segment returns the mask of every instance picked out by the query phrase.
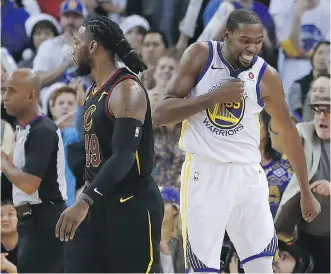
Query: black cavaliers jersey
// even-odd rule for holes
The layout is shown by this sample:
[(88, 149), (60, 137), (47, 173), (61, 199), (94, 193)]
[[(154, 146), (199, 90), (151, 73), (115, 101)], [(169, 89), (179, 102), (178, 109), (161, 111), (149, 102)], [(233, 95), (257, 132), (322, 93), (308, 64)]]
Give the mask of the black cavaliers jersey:
[[(84, 103), (84, 127), (85, 147), (86, 159), (84, 179), (91, 183), (98, 172), (105, 163), (112, 155), (112, 139), (115, 119), (110, 113), (108, 109), (108, 103), (112, 90), (117, 84), (126, 79), (132, 79), (136, 81), (143, 87), (139, 80), (135, 75), (125, 68), (120, 68), (112, 76), (100, 89), (93, 91), (94, 84), (90, 89)], [(150, 175), (153, 167), (154, 145), (152, 122), (149, 99), (146, 90), (145, 91), (147, 102), (147, 109), (143, 126), (142, 127), (142, 136), (138, 150), (136, 153), (136, 161), (127, 175), (123, 180), (146, 177)]]

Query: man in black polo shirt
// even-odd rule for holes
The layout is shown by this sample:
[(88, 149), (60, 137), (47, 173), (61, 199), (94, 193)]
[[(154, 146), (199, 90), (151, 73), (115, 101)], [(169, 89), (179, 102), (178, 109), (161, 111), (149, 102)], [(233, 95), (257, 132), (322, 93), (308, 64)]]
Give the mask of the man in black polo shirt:
[(63, 272), (63, 260), (64, 244), (54, 236), (54, 229), (59, 216), (65, 208), (66, 191), (64, 150), (60, 132), (56, 125), (48, 118), (39, 114), (38, 102), (40, 85), (40, 81), (34, 72), (29, 69), (19, 69), (9, 75), (5, 83), (4, 105), (8, 113), (16, 117), (20, 125), (17, 130), (16, 143), (13, 154), (13, 161), (1, 150), (1, 164), (2, 176), (13, 184), (13, 200), (19, 219), (18, 229), (19, 237), (18, 262), (17, 267), (18, 273), (45, 272)]

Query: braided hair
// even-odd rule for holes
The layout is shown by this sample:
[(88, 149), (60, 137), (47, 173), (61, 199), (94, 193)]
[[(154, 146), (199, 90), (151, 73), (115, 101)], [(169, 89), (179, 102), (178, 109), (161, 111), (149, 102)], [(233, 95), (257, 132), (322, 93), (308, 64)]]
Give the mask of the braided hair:
[(137, 74), (147, 69), (147, 67), (140, 57), (132, 48), (129, 43), (125, 38), (123, 33), (119, 26), (113, 21), (103, 16), (96, 16), (98, 17), (93, 17), (87, 20), (84, 25), (87, 29), (94, 40), (101, 44), (107, 51), (112, 54), (116, 54), (124, 63), (130, 70)]

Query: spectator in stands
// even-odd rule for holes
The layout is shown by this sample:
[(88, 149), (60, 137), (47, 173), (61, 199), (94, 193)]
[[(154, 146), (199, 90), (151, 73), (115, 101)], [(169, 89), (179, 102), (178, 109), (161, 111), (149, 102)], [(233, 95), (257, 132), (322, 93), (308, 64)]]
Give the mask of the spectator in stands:
[(311, 273), (314, 264), (312, 259), (310, 255), (296, 243), (292, 244), (293, 245), (288, 245), (284, 242), (278, 240), (279, 250), (279, 258), (274, 261), (273, 266), (274, 273)]
[(150, 65), (155, 66), (159, 58), (162, 54), (167, 47), (168, 49), (168, 42), (163, 32), (151, 30), (145, 36), (143, 41), (142, 52), (142, 57), (144, 62), (148, 65)]
[(127, 17), (126, 17), (120, 25), (120, 27), (124, 33), (125, 37), (128, 41), (133, 49), (139, 54), (141, 54), (143, 40), (146, 34), (150, 29), (150, 27), (148, 21), (144, 18), (138, 15), (132, 15)]
[(1, 272), (3, 273), (7, 272), (8, 273), (17, 273), (17, 267), (16, 269), (17, 261), (17, 256), (18, 236), (17, 227), (18, 221), (17, 214), (12, 202), (8, 200), (1, 201)]
[(288, 103), (289, 109), (292, 114), (298, 115), (298, 117), (302, 117), (303, 113), (303, 110), (307, 95), (311, 87), (311, 83), (321, 74), (327, 73), (327, 63), (325, 59), (326, 54), (330, 52), (330, 41), (323, 41), (318, 43), (313, 52), (311, 60), (312, 64), (312, 70), (309, 74), (298, 80), (293, 83), (290, 90), (288, 97)]
[[(330, 88), (326, 88), (312, 89), (311, 102), (311, 106), (314, 112), (314, 122), (305, 122), (297, 124), (298, 131), (302, 139), (307, 163), (308, 177), (312, 190), (321, 205), (321, 214), (309, 223), (305, 221), (301, 218), (298, 185), (296, 176), (294, 175), (284, 193), (276, 217), (276, 227), (278, 231), (291, 235), (294, 230), (294, 226), (298, 224), (299, 243), (311, 253), (315, 261), (314, 273), (330, 273), (330, 195), (331, 190), (330, 179)], [(323, 85), (330, 87), (330, 76), (320, 76), (313, 82), (328, 82)], [(271, 127), (271, 133), (277, 138), (272, 131), (272, 124)]]
[[(177, 183), (177, 180), (180, 174), (182, 164), (184, 160), (184, 155), (178, 146), (178, 141), (180, 134), (180, 124), (176, 125), (171, 125), (164, 127), (154, 128), (155, 151), (154, 164), (155, 166), (152, 174), (154, 178), (159, 185), (167, 185), (171, 184), (176, 187)], [(152, 110), (159, 97), (165, 92), (166, 85), (175, 71), (177, 66), (177, 61), (174, 57), (172, 51), (166, 51), (159, 60), (155, 69), (154, 78), (156, 84), (153, 89), (148, 91), (150, 99), (151, 109)]]
[(107, 14), (106, 15), (106, 16), (118, 24), (120, 24), (122, 18), (122, 14), (126, 11), (127, 1), (128, 0), (113, 0), (111, 1), (107, 1), (103, 3), (100, 0), (102, 8)]
[(180, 203), (180, 197), (179, 192), (175, 189), (171, 187), (161, 187), (161, 193), (164, 203), (164, 216), (162, 226), (160, 247), (161, 259), (161, 267), (164, 273), (185, 273), (184, 259), (183, 242), (181, 230)]
[(105, 16), (116, 22), (119, 25), (122, 20), (122, 15), (126, 10), (127, 0), (111, 0), (107, 1), (91, 0), (82, 0), (88, 11), (89, 16), (94, 16), (96, 15)]
[(141, 54), (144, 62), (147, 65), (148, 69), (143, 72), (142, 77), (142, 81), (146, 89), (150, 89), (154, 87), (155, 83), (153, 78), (155, 70), (156, 65), (160, 57), (163, 53), (166, 48), (168, 48), (168, 42), (163, 32), (157, 31), (149, 31), (145, 36), (143, 42)]
[[(68, 198), (66, 202), (67, 207), (71, 206), (75, 202), (76, 192), (76, 180), (70, 169), (68, 165), (68, 145), (79, 141), (78, 133), (74, 125), (75, 114), (77, 109), (77, 99), (78, 95), (76, 90), (70, 87), (66, 86), (58, 89), (54, 91), (52, 96), (50, 100), (51, 111), (55, 124), (60, 128), (64, 147), (65, 155), (65, 174), (67, 185), (67, 194)], [(77, 91), (83, 93), (84, 95), (84, 91)]]
[(310, 60), (314, 49), (319, 42), (329, 40), (330, 24), (325, 23), (330, 21), (330, 14), (329, 1), (321, 0), (298, 0), (300, 1), (287, 0), (283, 1), (282, 0), (272, 1), (270, 7), (270, 11), (273, 16), (275, 22), (277, 39), (281, 47), (278, 60), (278, 67), (283, 84), (285, 93), (287, 98), (292, 84), (297, 80), (310, 73), (312, 65)]
[(1, 46), (7, 48), (10, 53), (14, 58), (17, 63), (20, 59), (23, 51), (28, 44), (28, 38), (25, 31), (25, 21), (28, 19), (29, 15), (23, 8), (17, 8), (13, 2), (9, 0), (1, 0)]
[(179, 27), (180, 22), (184, 17), (188, 6), (189, 0), (142, 0), (142, 16), (146, 18), (149, 22), (152, 29), (156, 29), (164, 32), (166, 37), (169, 42), (169, 46), (173, 46), (177, 41), (179, 37)]
[(270, 207), (273, 217), (275, 217), (282, 195), (288, 184), (293, 174), (292, 168), (288, 160), (285, 156), (273, 149), (268, 129), (271, 117), (265, 110), (260, 113), (260, 143), (261, 161), (261, 165), (265, 171), (269, 186), (269, 199)]
[[(311, 97), (313, 92), (317, 90), (329, 90), (330, 88), (330, 81), (327, 80), (322, 78), (318, 81), (315, 80), (312, 84), (310, 91), (308, 93), (304, 102), (303, 109), (303, 115), (302, 120), (305, 122), (309, 122), (313, 120), (314, 118), (314, 112), (311, 106)], [(322, 75), (326, 76), (329, 74), (320, 74), (320, 76)]]
[(39, 73), (40, 79), (41, 77), (42, 86), (47, 86), (56, 81), (62, 80), (63, 81), (72, 79), (75, 75), (76, 69), (73, 64), (72, 52), (73, 38), (75, 33), (84, 21), (84, 10), (85, 8), (79, 0), (67, 0), (62, 3), (60, 11), (61, 15), (60, 23), (63, 29), (63, 34), (43, 42), (40, 46), (37, 54), (33, 62), (33, 70)]
[(21, 67), (33, 68), (33, 60), (37, 52), (39, 47), (43, 42), (47, 40), (55, 37), (59, 35), (61, 28), (59, 24), (55, 18), (50, 15), (41, 13), (37, 15), (29, 17), (25, 24), (26, 33), (30, 39), (30, 48), (24, 50), (23, 55), (22, 54), (23, 59), (18, 65)]
[(155, 147), (154, 165), (154, 169), (152, 175), (158, 185), (170, 185), (174, 187), (178, 187), (178, 178), (181, 172), (181, 168), (184, 161), (184, 156), (183, 152), (179, 149), (178, 145), (178, 141), (180, 134), (181, 128), (180, 124), (158, 128), (154, 129)]
[(149, 90), (148, 91), (150, 100), (151, 108), (152, 109), (159, 98), (164, 92), (167, 84), (171, 78), (173, 74), (176, 69), (178, 63), (171, 51), (167, 51), (161, 56), (157, 63), (154, 74), (155, 87), (153, 89)]

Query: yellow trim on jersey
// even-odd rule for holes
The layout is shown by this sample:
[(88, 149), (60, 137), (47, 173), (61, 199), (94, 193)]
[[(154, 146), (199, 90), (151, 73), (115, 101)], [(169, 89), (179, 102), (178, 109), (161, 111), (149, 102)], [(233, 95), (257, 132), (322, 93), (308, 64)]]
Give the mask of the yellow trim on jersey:
[(99, 98), (98, 101), (102, 101), (100, 100), (102, 99), (104, 95), (108, 95), (108, 92), (104, 92), (106, 91), (102, 92), (102, 93)]
[(136, 151), (135, 157), (137, 165), (138, 172), (139, 176), (141, 172), (140, 166), (140, 163), (138, 151)]
[(147, 268), (146, 273), (149, 273), (151, 269), (153, 262), (153, 252), (152, 235), (152, 227), (151, 223), (149, 210), (147, 210), (148, 216), (149, 232), (149, 237), (150, 253), (150, 261)]
[(182, 123), (181, 135), (179, 141), (179, 147), (182, 148), (183, 138), (184, 138), (184, 134), (186, 131), (188, 127), (188, 122), (187, 120), (183, 120)]
[(187, 217), (188, 197), (188, 188), (190, 176), (190, 172), (192, 159), (192, 155), (190, 153), (186, 153), (186, 158), (184, 164), (183, 173), (183, 179), (181, 193), (181, 202), (182, 208), (181, 206), (182, 218), (182, 229), (183, 241), (184, 257), (185, 269), (188, 269), (189, 265), (188, 266), (187, 249), (187, 242), (188, 238), (187, 227)]
[(291, 57), (299, 57), (301, 55), (300, 51), (299, 51), (293, 46), (292, 42), (288, 39), (286, 40), (282, 42), (281, 41), (281, 46), (287, 55)]

